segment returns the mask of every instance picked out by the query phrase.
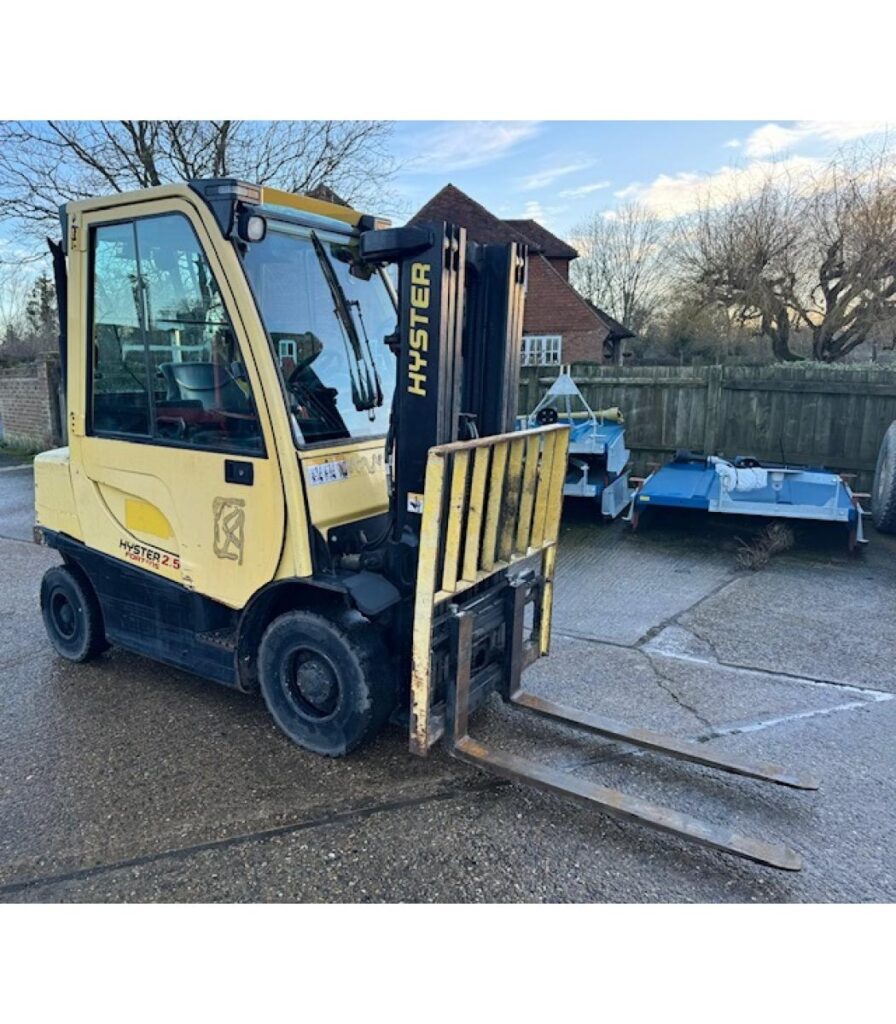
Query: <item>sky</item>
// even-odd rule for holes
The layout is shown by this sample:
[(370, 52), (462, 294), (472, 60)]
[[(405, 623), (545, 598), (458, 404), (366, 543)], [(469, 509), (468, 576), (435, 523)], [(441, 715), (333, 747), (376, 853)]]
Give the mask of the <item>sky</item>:
[(638, 200), (665, 217), (692, 210), (706, 182), (744, 186), (761, 179), (771, 163), (797, 173), (812, 173), (844, 145), (882, 135), (887, 126), (881, 121), (676, 121), (412, 122), (398, 122), (392, 144), (401, 167), (395, 182), (396, 209), (381, 211), (400, 220), (413, 213), (449, 181), (501, 218), (534, 218), (562, 237), (570, 235), (577, 224), (595, 213), (606, 212), (628, 199)]
[[(799, 174), (817, 173), (837, 150), (853, 142), (882, 138), (887, 124), (877, 121), (397, 121), (390, 147), (399, 167), (393, 186), (394, 198), (375, 211), (402, 223), (450, 181), (501, 218), (534, 218), (561, 237), (570, 238), (576, 226), (595, 214), (612, 215), (613, 208), (629, 199), (639, 201), (666, 217), (692, 210), (707, 183), (718, 184), (720, 197), (728, 185), (749, 188), (763, 180), (771, 166)], [(8, 225), (0, 224), (0, 248), (12, 246), (14, 235)]]

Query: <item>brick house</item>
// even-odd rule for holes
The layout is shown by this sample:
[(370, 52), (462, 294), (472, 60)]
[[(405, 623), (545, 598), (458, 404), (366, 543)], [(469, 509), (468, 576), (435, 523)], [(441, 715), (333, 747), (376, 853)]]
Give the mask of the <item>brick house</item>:
[(601, 363), (619, 361), (623, 342), (634, 335), (607, 314), (583, 298), (569, 283), (569, 264), (579, 256), (576, 250), (532, 219), (501, 220), (453, 185), (447, 184), (411, 218), (411, 222), (427, 220), (447, 221), (466, 227), (470, 239), (482, 243), (502, 243), (515, 242), (527, 244), (529, 252), (529, 276), (523, 330), (522, 365), (556, 365), (575, 362)]

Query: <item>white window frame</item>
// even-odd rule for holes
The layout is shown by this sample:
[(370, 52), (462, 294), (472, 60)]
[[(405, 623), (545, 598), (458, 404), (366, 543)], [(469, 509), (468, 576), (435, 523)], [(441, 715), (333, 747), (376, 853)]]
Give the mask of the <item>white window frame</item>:
[(521, 354), (521, 366), (560, 366), (562, 362), (562, 335), (555, 334), (553, 335), (524, 335), (522, 339)]
[(291, 338), (282, 338), (278, 340), (278, 356), (281, 363), (287, 358), (292, 359), (295, 363), (297, 356), (297, 345), (295, 339)]

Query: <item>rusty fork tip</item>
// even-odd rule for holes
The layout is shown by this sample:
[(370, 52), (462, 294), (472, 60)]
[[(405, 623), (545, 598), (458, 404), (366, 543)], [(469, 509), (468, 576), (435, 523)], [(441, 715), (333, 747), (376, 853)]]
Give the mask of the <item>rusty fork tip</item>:
[(773, 866), (783, 870), (798, 872), (802, 870), (803, 866), (803, 859), (800, 854), (788, 848), (783, 848), (781, 852), (781, 857), (774, 862)]
[(803, 859), (802, 855), (786, 845), (759, 841), (752, 842), (748, 840), (747, 844), (736, 843), (727, 849), (721, 847), (725, 852), (729, 852), (767, 867), (793, 872), (800, 872), (803, 867)]
[(817, 791), (820, 787), (820, 782), (811, 776), (798, 776), (792, 778), (790, 784), (792, 788), (808, 791)]

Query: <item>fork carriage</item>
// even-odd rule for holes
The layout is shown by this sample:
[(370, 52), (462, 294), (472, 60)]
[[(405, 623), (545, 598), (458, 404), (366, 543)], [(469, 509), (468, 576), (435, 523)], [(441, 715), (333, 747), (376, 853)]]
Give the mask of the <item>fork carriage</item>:
[(555, 567), (560, 519), (560, 501), (566, 470), (568, 429), (559, 425), (432, 448), (427, 462), (414, 619), (410, 728), (410, 749), (422, 756), (441, 738), (452, 756), (499, 776), (597, 808), (610, 815), (638, 822), (759, 863), (787, 870), (800, 870), (803, 859), (788, 847), (756, 839), (545, 766), (533, 760), (487, 746), (470, 735), (471, 715), (491, 693), (498, 692), (507, 705), (632, 747), (741, 776), (797, 789), (816, 790), (817, 782), (773, 764), (748, 762), (711, 754), (705, 746), (644, 729), (629, 727), (602, 716), (572, 709), (524, 691), (521, 678), (523, 670), (549, 651)]

